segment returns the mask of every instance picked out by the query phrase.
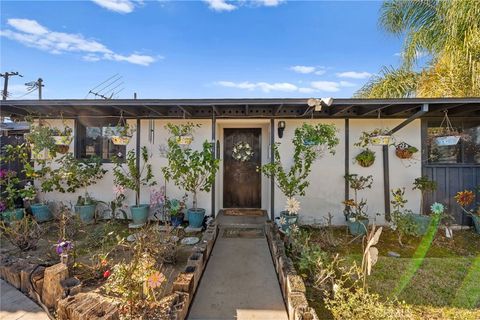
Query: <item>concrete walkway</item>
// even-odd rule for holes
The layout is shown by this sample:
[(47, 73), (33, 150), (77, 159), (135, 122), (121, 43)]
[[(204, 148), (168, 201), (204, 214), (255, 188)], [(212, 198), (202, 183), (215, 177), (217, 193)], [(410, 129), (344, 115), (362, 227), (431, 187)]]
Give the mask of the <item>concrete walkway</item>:
[(276, 274), (266, 239), (263, 233), (257, 237), (252, 237), (252, 233), (247, 233), (247, 237), (230, 237), (224, 237), (225, 229), (238, 228), (263, 228), (265, 218), (253, 217), (232, 217), (220, 216), (218, 220), (220, 228), (218, 237), (195, 297), (188, 318), (192, 320), (225, 320), (229, 319), (252, 320), (258, 319), (265, 320), (284, 320), (288, 319)]
[(45, 312), (35, 303), (14, 287), (0, 279), (0, 320), (48, 320), (49, 318)]

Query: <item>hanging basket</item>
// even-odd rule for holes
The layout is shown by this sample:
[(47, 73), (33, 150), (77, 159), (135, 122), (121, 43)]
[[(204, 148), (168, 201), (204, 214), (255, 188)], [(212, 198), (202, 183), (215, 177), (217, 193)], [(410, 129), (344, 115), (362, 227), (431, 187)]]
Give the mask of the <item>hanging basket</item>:
[(69, 146), (71, 143), (73, 139), (71, 136), (52, 136), (55, 142), (55, 145), (60, 146)]
[(398, 158), (403, 159), (408, 159), (412, 158), (413, 154), (417, 152), (419, 150), (418, 149), (412, 146), (407, 143), (403, 142), (399, 143), (401, 144), (396, 145), (396, 148), (395, 153)]
[(185, 134), (187, 135), (182, 135), (177, 137), (177, 144), (181, 145), (182, 146), (188, 146), (192, 143), (193, 139), (193, 136), (190, 134)]
[(50, 151), (46, 148), (45, 148), (40, 151), (35, 151), (35, 149), (36, 148), (32, 147), (31, 158), (34, 160), (51, 160), (52, 158)]
[(61, 154), (65, 154), (68, 153), (70, 147), (68, 146), (70, 145), (56, 145), (55, 151)]
[(130, 141), (131, 137), (129, 136), (111, 136), (111, 140), (114, 145), (120, 145), (127, 146)]
[(364, 150), (355, 157), (356, 162), (361, 166), (367, 168), (365, 167), (369, 167), (373, 165), (375, 161), (375, 154), (373, 151), (369, 150)]
[(460, 135), (448, 135), (444, 136), (440, 136), (435, 138), (435, 142), (437, 145), (438, 146), (450, 146), (457, 145), (461, 137)]
[(371, 144), (375, 146), (381, 146), (388, 145), (390, 144), (391, 136), (392, 135), (374, 135), (376, 136), (372, 136), (370, 139)]

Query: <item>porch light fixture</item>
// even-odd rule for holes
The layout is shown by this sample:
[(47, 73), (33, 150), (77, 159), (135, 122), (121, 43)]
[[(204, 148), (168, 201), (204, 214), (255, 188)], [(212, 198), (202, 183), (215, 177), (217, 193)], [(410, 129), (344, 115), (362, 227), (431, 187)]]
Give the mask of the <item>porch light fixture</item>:
[(286, 125), (285, 121), (279, 121), (278, 124), (278, 137), (281, 138), (283, 137), (283, 135)]

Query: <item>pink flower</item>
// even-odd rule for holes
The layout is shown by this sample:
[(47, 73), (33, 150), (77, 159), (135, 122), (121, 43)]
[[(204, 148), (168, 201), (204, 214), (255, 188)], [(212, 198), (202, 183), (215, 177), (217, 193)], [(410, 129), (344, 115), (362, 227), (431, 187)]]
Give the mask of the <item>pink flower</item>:
[(107, 278), (111, 275), (111, 271), (109, 270), (107, 270), (103, 273), (103, 277), (106, 278)]
[(113, 191), (116, 198), (120, 197), (118, 196), (124, 195), (126, 191), (125, 187), (118, 185), (116, 185), (113, 187)]
[(150, 205), (153, 206), (162, 205), (165, 201), (165, 189), (166, 188), (162, 187), (159, 189), (151, 189), (150, 196)]

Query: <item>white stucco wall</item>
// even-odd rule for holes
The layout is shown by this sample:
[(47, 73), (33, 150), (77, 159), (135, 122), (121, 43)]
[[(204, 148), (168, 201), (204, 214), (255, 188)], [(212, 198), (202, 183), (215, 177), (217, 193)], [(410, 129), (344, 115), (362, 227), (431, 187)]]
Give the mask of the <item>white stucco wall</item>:
[[(340, 141), (334, 156), (328, 153), (314, 163), (310, 178), (311, 184), (304, 197), (299, 198), (302, 207), (300, 216), (303, 223), (323, 223), (329, 212), (334, 216), (333, 224), (344, 224), (343, 207), (342, 202), (345, 196), (344, 188), (345, 160), (345, 119), (320, 119), (310, 120), (282, 119), (287, 123), (282, 140), (278, 138), (277, 129), (278, 121), (283, 120), (278, 118), (275, 122), (275, 141), (281, 143), (279, 150), (284, 164), (287, 166), (291, 165), (293, 150), (292, 138), (296, 127), (301, 126), (303, 122), (313, 123), (334, 123), (339, 130), (338, 135)], [(378, 127), (392, 128), (404, 120), (350, 119), (350, 172), (362, 175), (373, 175), (374, 181), (372, 189), (364, 191), (359, 196), (368, 199), (368, 210), (372, 222), (375, 218), (377, 224), (384, 224), (383, 162), (381, 147), (371, 147), (377, 157), (373, 166), (364, 168), (354, 163), (353, 157), (361, 150), (353, 145), (358, 139), (362, 131), (372, 130)], [(407, 208), (418, 211), (420, 200), (419, 192), (411, 191), (413, 180), (421, 175), (420, 152), (415, 155), (416, 160), (402, 160), (396, 157), (394, 147), (389, 147), (390, 169), (390, 188), (406, 187), (406, 196), (409, 201)], [(164, 126), (169, 122), (177, 124), (185, 123), (192, 120), (153, 120), (153, 140), (149, 140), (150, 120), (141, 120), (140, 135), (141, 146), (146, 146), (150, 151), (151, 161), (154, 175), (159, 187), (165, 183), (161, 169), (168, 164), (166, 158), (160, 156), (159, 146), (167, 143), (168, 133)], [(223, 159), (223, 128), (252, 127), (262, 128), (262, 163), (270, 162), (270, 121), (265, 119), (219, 120), (216, 127), (216, 138), (220, 143), (220, 154)], [(102, 180), (89, 187), (89, 191), (92, 196), (103, 201), (111, 201), (113, 197), (113, 164), (107, 162), (103, 167), (109, 171)], [(397, 142), (404, 141), (420, 149), (421, 143), (420, 120), (415, 120), (395, 134)], [(211, 141), (212, 129), (212, 120), (193, 120), (202, 125), (195, 130), (193, 148), (199, 149), (205, 140)], [(216, 211), (223, 207), (223, 162), (221, 161), (216, 181)], [(39, 195), (42, 199), (54, 201), (75, 202), (79, 193), (73, 194), (53, 192)], [(262, 208), (270, 212), (270, 180), (262, 176)], [(198, 196), (198, 206), (207, 209), (207, 215), (211, 215), (211, 193), (201, 192)], [(277, 217), (284, 208), (285, 198), (278, 188), (275, 188), (274, 200), (275, 204), (274, 212)], [(166, 186), (168, 196), (180, 198), (185, 192), (170, 181)], [(144, 187), (141, 191), (141, 203), (149, 203), (150, 188)], [(133, 137), (126, 150), (135, 150), (137, 137)], [(135, 194), (129, 190), (127, 203), (135, 204)], [(50, 125), (61, 128), (62, 120), (49, 120)], [(66, 120), (67, 125), (74, 128), (73, 120)], [(131, 125), (136, 125), (136, 120), (128, 120)], [(73, 141), (69, 151), (74, 152)], [(191, 194), (187, 204), (191, 206)], [(377, 217), (377, 212), (382, 214)]]

